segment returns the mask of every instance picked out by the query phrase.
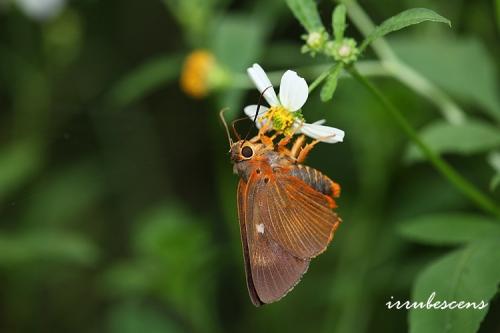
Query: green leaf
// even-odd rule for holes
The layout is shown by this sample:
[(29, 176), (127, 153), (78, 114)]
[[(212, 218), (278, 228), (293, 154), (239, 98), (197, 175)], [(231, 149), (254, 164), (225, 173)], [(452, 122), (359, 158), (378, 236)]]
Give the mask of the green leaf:
[[(421, 139), (437, 153), (453, 153), (465, 155), (484, 152), (496, 147), (500, 146), (500, 130), (486, 123), (475, 120), (470, 120), (465, 123), (456, 125), (440, 120), (432, 123), (419, 132)], [(412, 162), (420, 160), (424, 158), (420, 151), (414, 144), (410, 144), (406, 152), (405, 160)]]
[(87, 218), (87, 212), (90, 212), (98, 203), (106, 190), (101, 172), (94, 161), (80, 160), (72, 166), (61, 169), (55, 167), (53, 172), (45, 175), (44, 179), (31, 188), (29, 197), (25, 199), (25, 207), (19, 220), (30, 225), (53, 225), (67, 223), (73, 224), (83, 218)]
[(0, 204), (12, 192), (18, 190), (24, 183), (30, 179), (41, 166), (43, 162), (42, 147), (38, 143), (30, 141), (31, 142), (19, 142), (6, 147), (0, 147)]
[(128, 302), (120, 304), (114, 306), (109, 316), (108, 329), (107, 331), (113, 333), (135, 333), (139, 332), (158, 333), (163, 333), (167, 332), (172, 333), (176, 333), (185, 332), (176, 322), (157, 307), (151, 304), (132, 301), (128, 301)]
[(334, 93), (336, 89), (339, 76), (343, 67), (341, 63), (337, 63), (333, 70), (328, 76), (326, 79), (326, 81), (323, 86), (320, 93), (320, 97), (323, 102), (326, 102), (332, 99)]
[(143, 64), (129, 73), (119, 80), (111, 90), (108, 97), (109, 103), (114, 107), (121, 108), (131, 104), (137, 101), (178, 77), (180, 71), (182, 58), (178, 55), (168, 55), (159, 57), (151, 60)]
[(344, 4), (338, 4), (332, 14), (332, 27), (336, 41), (339, 42), (343, 39), (345, 30), (346, 28), (346, 8)]
[[(217, 265), (213, 260), (216, 249), (210, 240), (206, 222), (192, 215), (190, 211), (171, 203), (167, 205), (162, 205), (144, 213), (136, 223), (137, 228), (134, 232), (133, 247), (138, 259), (135, 265), (131, 265), (124, 271), (118, 273), (127, 273), (130, 283), (129, 287), (139, 289), (148, 286), (152, 292), (162, 295), (178, 312), (188, 314), (192, 323), (198, 330), (207, 332), (218, 331), (212, 328), (215, 324), (213, 309), (207, 302), (213, 297), (214, 279), (213, 275)], [(119, 277), (116, 270), (111, 276)], [(198, 276), (203, 271), (203, 280)], [(133, 274), (133, 268), (137, 269), (137, 274)]]
[[(489, 302), (498, 291), (498, 286), (500, 279), (500, 239), (472, 243), (463, 249), (455, 251), (436, 261), (426, 268), (418, 277), (412, 293), (412, 300), (426, 303), (432, 293), (436, 292), (434, 300), (429, 303), (446, 301), (448, 303), (454, 301), (474, 302), (479, 306), (481, 301)], [(418, 333), (422, 332), (431, 333), (473, 333), (478, 331), (481, 322), (487, 313), (488, 307), (481, 309), (412, 309), (409, 314), (410, 333)]]
[(477, 215), (473, 215), (461, 213), (444, 213), (440, 214), (428, 215), (419, 217), (406, 221), (399, 225), (398, 230), (401, 235), (408, 239), (421, 243), (435, 245), (455, 245), (493, 236), (500, 237), (500, 221)]
[(495, 191), (496, 189), (500, 184), (500, 173), (496, 173), (492, 178), (490, 182), (490, 191)]
[(134, 260), (129, 262), (120, 262), (116, 263), (103, 274), (102, 284), (107, 293), (115, 297), (121, 297), (121, 298), (133, 295), (146, 294), (152, 289), (152, 285), (154, 285), (154, 273), (156, 269), (152, 263), (147, 261)]
[(91, 265), (97, 260), (98, 250), (91, 242), (79, 235), (56, 231), (47, 231), (36, 230), (24, 233), (13, 234), (0, 233), (0, 266), (5, 265), (32, 265), (49, 261), (68, 263), (83, 265)]
[(218, 62), (232, 70), (236, 71), (240, 71), (245, 69), (253, 63), (260, 55), (263, 49), (263, 40), (264, 32), (263, 27), (258, 24), (251, 16), (235, 15), (231, 15), (223, 18), (215, 29), (214, 34), (215, 38), (212, 42), (212, 49)]
[[(264, 34), (264, 27), (254, 18), (250, 16), (235, 15), (226, 16), (220, 21), (213, 34), (214, 38), (211, 47), (218, 62), (234, 72), (243, 73), (254, 61), (260, 57), (263, 50)], [(231, 113), (236, 112), (240, 109), (243, 97), (245, 92), (240, 89), (227, 89), (218, 98), (219, 107), (229, 107), (229, 117), (232, 117)]]
[(487, 158), (488, 162), (494, 170), (500, 173), (500, 151), (491, 151)]
[(288, 6), (299, 21), (308, 33), (324, 30), (324, 27), (317, 9), (317, 6), (314, 0), (286, 0)]
[(438, 22), (448, 24), (451, 28), (451, 22), (447, 19), (431, 10), (423, 8), (414, 8), (402, 12), (384, 21), (381, 25), (377, 26), (371, 34), (366, 37), (359, 50), (364, 50), (368, 44), (381, 37), (390, 33), (404, 28), (413, 25), (427, 21)]
[(497, 27), (500, 32), (500, 0), (496, 0), (495, 2), (496, 6), (495, 5), (496, 9), (496, 17)]
[[(391, 45), (399, 57), (406, 63), (459, 100), (472, 104), (498, 121), (500, 121), (500, 88), (497, 77), (497, 63), (494, 57), (489, 54), (489, 50), (483, 45), (482, 41), (476, 38), (437, 37), (425, 37), (406, 39), (401, 38), (391, 39)], [(448, 54), (454, 56), (443, 56)], [(474, 65), (470, 66), (472, 61)]]
[(490, 182), (490, 189), (493, 193), (500, 183), (500, 152), (496, 151), (492, 151), (488, 156), (488, 162), (491, 166), (496, 172), (496, 173), (492, 178)]

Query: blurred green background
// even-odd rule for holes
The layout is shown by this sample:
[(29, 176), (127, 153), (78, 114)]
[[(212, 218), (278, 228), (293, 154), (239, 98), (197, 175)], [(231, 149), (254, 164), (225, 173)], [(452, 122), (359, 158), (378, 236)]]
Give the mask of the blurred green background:
[[(229, 119), (243, 116), (242, 106), (257, 103), (258, 93), (246, 78), (246, 68), (255, 62), (278, 74), (291, 67), (311, 82), (315, 77), (314, 67), (325, 62), (300, 53), (302, 29), (283, 1), (178, 0), (134, 1), (0, 0), (0, 332), (404, 332), (408, 330), (408, 311), (388, 310), (384, 304), (391, 298), (410, 300), (416, 279), (428, 264), (475, 237), (475, 224), (457, 241), (430, 240), (403, 226), (419, 218), (428, 221), (444, 220), (446, 232), (450, 220), (469, 222), (473, 218), (492, 226), (486, 234), (498, 232), (498, 221), (481, 212), (411, 149), (405, 136), (376, 100), (351, 78), (341, 79), (332, 103), (321, 103), (318, 92), (312, 93), (304, 111), (307, 120), (327, 119), (328, 124), (347, 131), (344, 143), (318, 146), (307, 161), (343, 186), (338, 210), (344, 221), (327, 252), (315, 260), (301, 282), (283, 301), (255, 309), (248, 298), (243, 269), (236, 203), (237, 176), (232, 173), (225, 134), (217, 114), (221, 108), (230, 106)], [(389, 36), (390, 47), (406, 62), (450, 96), (469, 117), (462, 130), (441, 138), (446, 123), (436, 106), (401, 83), (384, 75), (372, 79), (384, 92), (456, 169), (499, 203), (500, 190), (492, 184), (500, 172), (500, 104), (498, 78), (500, 51), (498, 1), (385, 0), (360, 2), (371, 18), (377, 23), (409, 7), (427, 7), (452, 20), (453, 27), (428, 23)], [(192, 99), (181, 90), (179, 82), (184, 57), (200, 47), (212, 53), (219, 65), (238, 78), (211, 91), (205, 99)], [(497, 292), (479, 332), (500, 332), (500, 300)], [(334, 2), (320, 1), (319, 10), (327, 23)], [(362, 34), (350, 23), (346, 34), (360, 40)], [(250, 124), (242, 122), (238, 127), (243, 134)], [(371, 52), (360, 60), (376, 59)]]

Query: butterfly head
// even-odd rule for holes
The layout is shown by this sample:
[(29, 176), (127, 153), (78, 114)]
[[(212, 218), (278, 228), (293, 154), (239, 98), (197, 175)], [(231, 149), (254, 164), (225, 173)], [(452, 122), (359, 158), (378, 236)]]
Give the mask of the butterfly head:
[(241, 140), (232, 144), (230, 151), (231, 161), (234, 163), (251, 160), (253, 158), (259, 153), (263, 145), (259, 143), (252, 143), (246, 140)]
[(231, 145), (230, 154), (231, 161), (234, 166), (233, 171), (237, 174), (244, 180), (246, 181), (254, 170), (259, 169), (262, 165), (262, 163), (266, 163), (267, 159), (266, 150), (265, 146), (261, 143), (254, 143), (250, 141), (246, 140), (239, 140)]

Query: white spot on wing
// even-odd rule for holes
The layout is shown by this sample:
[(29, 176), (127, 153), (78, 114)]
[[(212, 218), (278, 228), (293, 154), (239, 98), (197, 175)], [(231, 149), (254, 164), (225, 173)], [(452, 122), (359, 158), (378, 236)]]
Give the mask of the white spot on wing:
[(263, 234), (264, 234), (264, 224), (257, 224), (256, 227), (257, 232)]

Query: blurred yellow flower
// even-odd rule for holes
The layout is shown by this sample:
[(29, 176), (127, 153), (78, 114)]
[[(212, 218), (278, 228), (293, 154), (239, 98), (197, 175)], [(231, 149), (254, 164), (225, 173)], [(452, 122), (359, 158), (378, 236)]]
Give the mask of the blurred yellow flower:
[(180, 83), (182, 90), (187, 94), (195, 98), (202, 98), (206, 96), (211, 88), (210, 79), (210, 75), (216, 66), (215, 58), (212, 53), (206, 50), (195, 50), (186, 57), (181, 74)]

